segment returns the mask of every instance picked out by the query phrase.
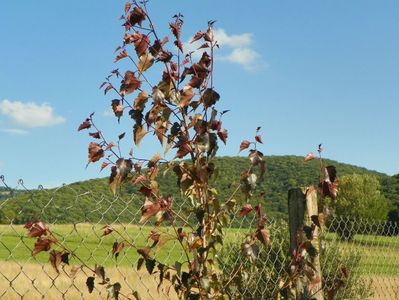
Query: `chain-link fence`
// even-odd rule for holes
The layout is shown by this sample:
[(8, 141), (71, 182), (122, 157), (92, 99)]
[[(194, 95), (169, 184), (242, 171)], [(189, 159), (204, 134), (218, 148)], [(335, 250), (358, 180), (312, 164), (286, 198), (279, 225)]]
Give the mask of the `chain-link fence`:
[[(9, 187), (2, 176), (0, 194), (0, 299), (107, 299), (110, 286), (96, 284), (91, 294), (88, 290), (85, 279), (92, 274), (88, 267), (103, 266), (107, 277), (121, 284), (120, 299), (176, 299), (174, 288), (166, 281), (159, 286), (159, 270), (154, 270), (150, 276), (145, 266), (139, 270), (137, 266), (140, 256), (136, 251), (154, 243), (150, 236), (156, 231), (160, 239), (153, 248), (156, 260), (175, 266), (184, 259), (179, 243), (174, 238), (173, 228), (166, 226), (154, 227), (151, 222), (139, 226), (142, 199), (128, 194), (115, 197), (94, 186), (91, 191), (81, 189), (79, 185), (65, 186), (55, 189), (27, 189), (21, 180), (16, 187)], [(335, 217), (328, 220), (322, 232), (322, 245), (320, 254), (323, 286), (326, 291), (345, 275), (345, 283), (334, 299), (399, 299), (399, 228), (397, 224), (368, 220)], [(255, 263), (251, 263), (241, 255), (241, 243), (255, 225), (250, 217), (240, 218), (238, 212), (231, 215), (231, 226), (226, 229), (224, 246), (217, 254), (218, 268), (226, 278), (231, 278), (230, 299), (284, 299), (280, 292), (286, 283), (291, 257), (289, 253), (289, 233), (286, 221), (274, 219), (267, 221), (271, 236), (269, 248), (260, 247)], [(68, 264), (61, 262), (58, 273), (49, 261), (49, 252), (43, 251), (33, 257), (32, 252), (36, 239), (28, 237), (24, 224), (34, 220), (44, 221), (58, 241), (54, 249), (66, 249), (71, 253)], [(191, 216), (184, 202), (175, 202), (174, 209), (182, 219), (190, 220)], [(236, 280), (234, 273), (239, 264), (245, 275)], [(105, 225), (112, 225), (112, 232), (104, 236)], [(117, 252), (114, 246), (123, 243), (124, 248)]]

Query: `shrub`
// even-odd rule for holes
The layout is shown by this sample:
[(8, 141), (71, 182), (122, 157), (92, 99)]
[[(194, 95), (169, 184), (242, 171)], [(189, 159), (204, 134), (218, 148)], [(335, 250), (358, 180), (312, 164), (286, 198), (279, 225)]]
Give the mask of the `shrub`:
[[(288, 266), (291, 261), (291, 255), (285, 251), (289, 248), (289, 239), (287, 222), (282, 221), (272, 223), (269, 227), (271, 232), (271, 239), (269, 248), (263, 248), (259, 250), (259, 254), (254, 265), (249, 259), (236, 255), (240, 250), (240, 244), (232, 242), (224, 247), (219, 256), (219, 263), (224, 272), (225, 276), (224, 280), (231, 280), (230, 286), (227, 292), (232, 299), (274, 299), (280, 294), (281, 299), (288, 299), (284, 292), (285, 284), (289, 276), (288, 271)], [(323, 288), (325, 299), (328, 299), (328, 293), (337, 287), (337, 283), (342, 282), (343, 284), (339, 290), (335, 294), (334, 299), (365, 299), (372, 295), (371, 284), (371, 280), (367, 280), (361, 277), (359, 272), (361, 255), (359, 252), (347, 252), (341, 251), (338, 242), (328, 244), (321, 254), (321, 266), (323, 282)], [(242, 276), (234, 277), (234, 273), (240, 270)]]

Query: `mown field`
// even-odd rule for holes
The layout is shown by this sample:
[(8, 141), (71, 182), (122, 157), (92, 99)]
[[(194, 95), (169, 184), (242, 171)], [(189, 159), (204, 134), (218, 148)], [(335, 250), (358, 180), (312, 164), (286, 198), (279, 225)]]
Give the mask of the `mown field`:
[[(89, 298), (84, 281), (91, 273), (80, 269), (73, 281), (69, 276), (72, 267), (81, 263), (75, 258), (71, 257), (69, 266), (63, 266), (61, 271), (58, 275), (48, 262), (49, 256), (48, 252), (43, 252), (32, 258), (31, 253), (35, 239), (26, 237), (27, 231), (22, 225), (0, 225), (0, 274), (3, 278), (0, 282), (0, 298), (9, 299), (18, 299), (25, 293), (29, 299), (40, 299), (44, 290), (46, 294), (46, 299), (60, 299), (63, 293), (68, 292), (68, 299), (94, 299), (105, 298), (105, 288), (100, 285)], [(166, 296), (166, 292), (156, 292), (157, 276), (150, 276), (144, 268), (138, 272), (136, 267), (139, 256), (136, 249), (152, 244), (148, 237), (149, 233), (155, 228), (148, 226), (141, 227), (132, 225), (115, 225), (116, 232), (106, 236), (102, 236), (103, 232), (102, 225), (79, 224), (75, 225), (50, 225), (50, 230), (58, 236), (58, 240), (90, 266), (101, 265), (105, 267), (106, 273), (114, 282), (118, 281), (130, 291), (136, 290), (147, 295), (142, 299), (173, 299), (173, 294)], [(356, 235), (352, 242), (340, 242), (333, 233), (326, 233), (327, 246), (337, 242), (341, 252), (360, 252), (361, 258), (359, 272), (364, 276), (373, 279), (376, 290), (395, 292), (395, 288), (399, 283), (399, 237)], [(183, 254), (179, 245), (173, 238), (173, 227), (161, 227), (156, 230), (162, 234), (159, 244), (154, 249), (152, 254), (157, 260), (172, 265), (177, 261), (183, 261)], [(226, 234), (226, 243), (241, 243), (248, 229), (227, 229)], [(126, 246), (121, 253), (117, 260), (112, 257), (112, 246), (115, 241), (121, 242), (122, 238), (119, 233), (136, 247)]]

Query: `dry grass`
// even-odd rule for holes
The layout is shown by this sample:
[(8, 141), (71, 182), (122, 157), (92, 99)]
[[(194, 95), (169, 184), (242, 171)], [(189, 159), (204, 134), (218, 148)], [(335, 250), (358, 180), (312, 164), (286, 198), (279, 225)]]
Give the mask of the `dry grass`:
[(390, 299), (394, 300), (399, 299), (399, 277), (377, 276), (372, 276), (372, 285), (374, 289), (374, 295), (371, 299), (375, 300), (380, 299)]
[[(53, 268), (49, 265), (31, 264), (24, 263), (23, 267), (14, 262), (3, 262), (0, 263), (1, 273), (4, 277), (0, 280), (0, 299), (5, 299), (9, 300), (18, 299), (27, 299), (31, 300), (40, 299), (53, 300), (66, 299), (70, 300), (79, 299), (89, 300), (100, 299), (107, 299), (107, 291), (105, 286), (100, 285), (96, 282), (94, 290), (90, 295), (86, 286), (86, 278), (92, 273), (86, 273), (82, 270), (79, 270), (74, 278), (68, 277), (71, 267), (67, 266), (57, 274)], [(177, 299), (174, 289), (170, 287), (170, 296), (167, 295), (168, 284), (164, 284), (162, 288), (157, 293), (157, 275), (149, 275), (146, 270), (137, 271), (133, 268), (123, 267), (114, 268), (108, 267), (106, 270), (106, 276), (111, 278), (112, 282), (119, 282), (122, 286), (121, 295), (120, 299), (128, 299), (123, 296), (129, 296), (130, 299), (134, 299), (132, 292), (137, 291), (143, 300), (149, 299)]]

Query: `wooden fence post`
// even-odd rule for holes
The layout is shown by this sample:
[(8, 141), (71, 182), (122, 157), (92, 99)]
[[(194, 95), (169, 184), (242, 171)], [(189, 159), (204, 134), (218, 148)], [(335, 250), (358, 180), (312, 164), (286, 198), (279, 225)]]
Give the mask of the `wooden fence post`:
[[(289, 226), (290, 236), (290, 253), (297, 248), (297, 239), (296, 241), (297, 232), (302, 232), (304, 226), (312, 226), (311, 216), (319, 216), (318, 207), (318, 203), (317, 190), (312, 186), (305, 189), (297, 188), (290, 189), (288, 193)], [(320, 242), (319, 237), (320, 229), (316, 226), (313, 231), (313, 237), (311, 241), (312, 246), (316, 249), (317, 255), (311, 260), (313, 267), (314, 265), (315, 273), (314, 278), (319, 278), (314, 281), (311, 293), (312, 299), (323, 300), (322, 281), (322, 277), (319, 254), (320, 252)], [(295, 284), (295, 299), (304, 299), (304, 294), (310, 294), (304, 291), (309, 287), (310, 281), (305, 275), (298, 278)], [(304, 239), (303, 233), (299, 238)]]

